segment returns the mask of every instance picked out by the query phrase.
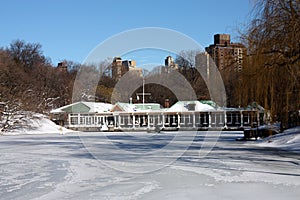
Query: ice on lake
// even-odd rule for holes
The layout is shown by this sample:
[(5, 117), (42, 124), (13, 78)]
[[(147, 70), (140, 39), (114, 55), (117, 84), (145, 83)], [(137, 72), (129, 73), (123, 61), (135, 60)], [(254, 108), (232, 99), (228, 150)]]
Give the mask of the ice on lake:
[(255, 198), (264, 199), (299, 199), (300, 193), (300, 154), (271, 148), (254, 145), (250, 142), (235, 141), (236, 138), (241, 136), (241, 132), (221, 132), (219, 136), (214, 132), (177, 132), (149, 133), (143, 132), (119, 133), (70, 133), (65, 135), (55, 134), (0, 136), (0, 195), (1, 199), (105, 199), (242, 199), (246, 200)]

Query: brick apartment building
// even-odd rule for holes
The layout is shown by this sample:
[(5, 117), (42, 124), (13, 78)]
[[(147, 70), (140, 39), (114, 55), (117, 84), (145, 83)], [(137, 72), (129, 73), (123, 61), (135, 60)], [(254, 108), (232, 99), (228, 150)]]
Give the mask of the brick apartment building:
[(239, 43), (232, 43), (229, 34), (215, 34), (214, 37), (214, 44), (212, 44), (205, 48), (206, 51), (211, 57), (215, 63), (219, 70), (228, 70), (232, 71), (239, 72), (243, 69), (243, 57), (247, 54), (247, 50), (243, 44)]

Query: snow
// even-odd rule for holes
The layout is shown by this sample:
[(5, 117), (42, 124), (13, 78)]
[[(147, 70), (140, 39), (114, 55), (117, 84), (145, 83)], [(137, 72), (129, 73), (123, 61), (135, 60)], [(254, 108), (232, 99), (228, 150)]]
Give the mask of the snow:
[(120, 102), (119, 102), (114, 106), (120, 106), (124, 112), (136, 112), (137, 110), (135, 104), (126, 103)]
[[(118, 108), (125, 112), (144, 112), (159, 111), (163, 111), (166, 109), (161, 109), (160, 106), (160, 104), (156, 103), (143, 103), (145, 104), (139, 103), (134, 103), (136, 104), (129, 103), (117, 102), (113, 108), (110, 110), (114, 110), (115, 108), (120, 107)], [(115, 111), (111, 111), (113, 112)]]
[(281, 149), (294, 152), (300, 152), (300, 126), (286, 130), (282, 133), (271, 136), (264, 139), (255, 144), (256, 145), (263, 147), (267, 147)]
[(3, 135), (11, 135), (30, 134), (46, 134), (50, 133), (57, 134), (63, 134), (67, 133), (74, 132), (74, 131), (67, 129), (61, 126), (57, 125), (49, 119), (44, 115), (36, 113), (33, 113), (31, 118), (22, 119), (22, 123), (19, 125), (10, 129), (9, 130), (4, 132), (0, 132)]
[(168, 111), (173, 112), (179, 112), (177, 111), (184, 112), (189, 111), (188, 105), (191, 104), (195, 104), (195, 111), (207, 111), (214, 110), (216, 109), (211, 106), (207, 104), (204, 104), (198, 101), (179, 101), (170, 108), (169, 107)]
[[(244, 134), (240, 132), (222, 132), (215, 145), (215, 132), (196, 132), (188, 131), (152, 133), (142, 132), (109, 132), (101, 133), (75, 132), (62, 135), (57, 131), (56, 133), (25, 135), (0, 136), (0, 192), (1, 200), (16, 199), (34, 199), (38, 200), (65, 199), (157, 199), (171, 200), (182, 199), (228, 199), (232, 200), (239, 199), (247, 200), (260, 199), (295, 199), (299, 200), (300, 172), (300, 154), (254, 145), (250, 142), (234, 140)], [(199, 157), (199, 149), (213, 145), (212, 150), (204, 157)], [(285, 141), (291, 141), (295, 143), (294, 139)]]
[(109, 112), (111, 109), (113, 105), (108, 103), (96, 102), (81, 102), (83, 103), (89, 107), (90, 108), (92, 109), (88, 112), (96, 113), (97, 111), (98, 113), (105, 112)]

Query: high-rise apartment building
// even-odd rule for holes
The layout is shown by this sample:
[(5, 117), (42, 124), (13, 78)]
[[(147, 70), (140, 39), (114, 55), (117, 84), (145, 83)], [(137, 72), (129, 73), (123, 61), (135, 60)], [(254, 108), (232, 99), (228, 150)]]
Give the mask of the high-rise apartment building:
[(240, 72), (243, 68), (243, 58), (246, 54), (246, 49), (244, 45), (240, 43), (231, 43), (230, 36), (229, 34), (218, 34), (214, 35), (214, 44), (210, 45), (210, 46), (205, 48), (206, 52), (209, 54), (215, 63), (219, 70), (233, 70), (237, 72)]
[(168, 72), (169, 72), (170, 69), (174, 70), (178, 70), (178, 64), (176, 64), (173, 58), (171, 57), (173, 56), (167, 56), (165, 59), (165, 71)]
[(112, 78), (116, 80), (118, 80), (126, 73), (131, 70), (135, 70), (140, 74), (142, 73), (142, 69), (136, 67), (136, 61), (134, 60), (122, 60), (122, 58), (120, 57), (116, 57), (113, 59), (112, 66)]

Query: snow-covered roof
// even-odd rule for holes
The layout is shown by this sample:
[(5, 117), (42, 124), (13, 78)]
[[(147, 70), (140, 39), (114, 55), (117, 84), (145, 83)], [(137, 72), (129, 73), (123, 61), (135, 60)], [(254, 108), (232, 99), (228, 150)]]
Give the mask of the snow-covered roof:
[[(160, 104), (156, 103), (134, 104), (119, 102), (114, 105), (108, 103), (96, 102), (78, 102), (58, 108), (51, 111), (52, 114), (59, 113), (93, 113), (116, 112), (150, 112), (161, 111), (176, 112), (199, 111), (210, 111), (214, 110), (219, 109), (215, 103), (211, 101), (207, 101), (203, 102), (194, 100), (196, 101), (179, 101), (169, 108), (165, 109), (161, 108)], [(257, 109), (263, 112), (264, 108), (255, 103), (251, 103), (248, 107), (244, 108), (221, 108), (227, 111), (246, 110), (250, 110)]]
[(51, 113), (55, 114), (56, 113), (95, 113), (99, 113), (108, 112), (111, 110), (112, 106), (112, 104), (99, 102), (78, 102), (68, 105), (55, 109), (50, 112)]
[(103, 112), (109, 112), (111, 109), (113, 105), (108, 103), (94, 102), (84, 102), (84, 104), (91, 108), (90, 112), (98, 113)]
[(162, 110), (160, 104), (156, 103), (150, 103), (138, 104), (134, 104), (119, 102), (115, 104), (115, 105), (112, 109), (113, 112), (120, 111), (127, 112), (131, 112), (148, 111), (158, 111)]
[(178, 102), (168, 109), (167, 111), (173, 112), (177, 112), (194, 111), (207, 111), (214, 110), (215, 108), (207, 104), (204, 104), (198, 101), (178, 101)]

